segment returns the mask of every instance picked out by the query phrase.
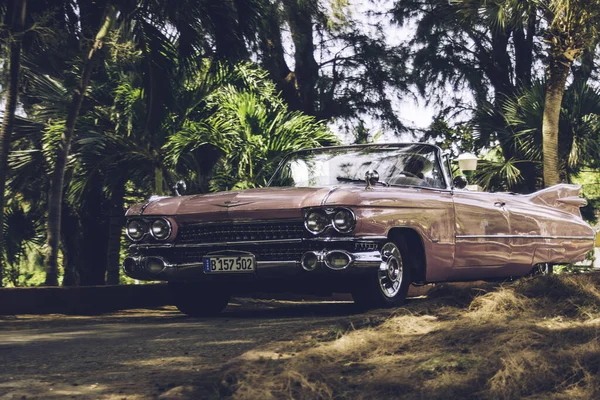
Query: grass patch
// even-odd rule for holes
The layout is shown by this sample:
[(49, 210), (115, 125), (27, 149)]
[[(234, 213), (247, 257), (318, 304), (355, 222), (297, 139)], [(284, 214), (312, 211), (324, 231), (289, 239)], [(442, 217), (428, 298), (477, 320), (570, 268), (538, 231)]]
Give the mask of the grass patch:
[[(553, 399), (600, 398), (600, 275), (583, 275), (538, 277), (501, 285), (484, 285), (482, 289), (444, 285), (432, 292), (429, 299), (412, 300), (405, 308), (392, 311), (377, 320), (335, 327), (307, 340), (311, 345), (295, 346), (302, 349), (285, 359), (241, 360), (231, 363), (224, 372), (219, 391), (219, 396), (240, 399), (392, 399), (400, 397), (407, 399), (445, 399), (450, 398), (485, 399), (544, 398)], [(284, 352), (289, 344), (283, 344), (277, 351)]]

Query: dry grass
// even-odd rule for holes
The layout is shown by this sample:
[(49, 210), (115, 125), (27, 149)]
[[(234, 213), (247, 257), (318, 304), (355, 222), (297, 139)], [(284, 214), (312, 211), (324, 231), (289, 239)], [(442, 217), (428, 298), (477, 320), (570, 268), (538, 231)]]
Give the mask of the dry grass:
[(445, 399), (449, 398), (498, 399), (532, 398), (557, 399), (591, 399), (600, 397), (600, 274), (591, 275), (539, 277), (502, 285), (487, 285), (483, 291), (465, 287), (442, 286), (429, 295), (429, 299), (412, 300), (404, 309), (394, 310), (387, 318), (358, 327), (354, 325), (321, 333), (320, 340), (294, 344), (298, 352), (290, 353), (288, 342), (270, 350), (280, 354), (293, 355), (279, 358), (240, 359), (230, 364), (224, 372), (219, 395), (239, 399), (391, 399), (402, 397), (408, 399)]

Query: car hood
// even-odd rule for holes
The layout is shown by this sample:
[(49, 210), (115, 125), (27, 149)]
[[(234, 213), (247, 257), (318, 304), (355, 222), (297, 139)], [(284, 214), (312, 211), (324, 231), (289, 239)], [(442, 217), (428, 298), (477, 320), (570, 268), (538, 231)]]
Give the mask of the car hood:
[[(210, 194), (175, 197), (165, 197), (152, 199), (145, 203), (137, 205), (128, 210), (127, 215), (154, 215), (175, 216), (180, 222), (193, 221), (199, 218), (203, 220), (252, 219), (293, 218), (298, 218), (302, 216), (301, 209), (306, 207), (321, 206), (332, 189), (328, 187), (315, 188), (311, 187), (296, 188), (292, 187), (279, 188), (271, 188), (253, 189), (241, 191), (229, 191)], [(277, 216), (272, 214), (277, 209)]]
[(215, 221), (237, 219), (263, 219), (298, 218), (302, 217), (302, 208), (319, 206), (382, 207), (423, 207), (434, 206), (425, 200), (420, 190), (412, 188), (376, 187), (366, 191), (363, 185), (339, 185), (327, 187), (284, 187), (253, 189), (241, 191), (232, 191), (201, 195), (156, 198), (130, 208), (127, 213), (128, 216), (141, 215), (150, 215), (173, 216), (180, 222)]

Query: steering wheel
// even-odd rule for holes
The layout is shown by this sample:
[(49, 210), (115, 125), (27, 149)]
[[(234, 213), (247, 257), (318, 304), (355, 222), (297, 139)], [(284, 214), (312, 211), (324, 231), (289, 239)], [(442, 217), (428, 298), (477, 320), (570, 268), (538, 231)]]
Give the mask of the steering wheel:
[(400, 171), (399, 173), (404, 175), (408, 177), (416, 178), (417, 179), (421, 179), (420, 177), (410, 172), (406, 171)]

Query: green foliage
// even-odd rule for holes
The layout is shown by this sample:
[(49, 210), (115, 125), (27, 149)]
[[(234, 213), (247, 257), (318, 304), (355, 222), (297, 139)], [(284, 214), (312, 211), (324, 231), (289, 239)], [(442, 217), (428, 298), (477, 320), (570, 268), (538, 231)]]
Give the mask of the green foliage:
[[(391, 11), (396, 24), (415, 28), (412, 39), (389, 39), (386, 10), (375, 8), (368, 11), (368, 22), (356, 16), (348, 0), (318, 1), (257, 0), (241, 1), (150, 1), (128, 0), (114, 3), (120, 12), (96, 62), (77, 123), (66, 173), (63, 224), (74, 231), (63, 239), (64, 261), (87, 266), (86, 254), (77, 254), (88, 233), (106, 230), (111, 208), (138, 202), (152, 193), (165, 194), (178, 178), (187, 180), (191, 193), (264, 186), (281, 157), (292, 150), (338, 143), (326, 124), (332, 121), (346, 125), (359, 121), (353, 133), (357, 144), (376, 140), (381, 133), (368, 132), (361, 122), (366, 115), (399, 132), (405, 128), (394, 111), (394, 101), (415, 88), (442, 111), (422, 138), (439, 144), (454, 156), (465, 150), (486, 156), (474, 178), (489, 190), (534, 190), (541, 175), (541, 127), (545, 84), (534, 80), (541, 75), (543, 41), (585, 50), (594, 62), (593, 40), (598, 24), (589, 24), (598, 10), (591, 1), (495, 1), (398, 0)], [(53, 1), (29, 2), (19, 99), (27, 118), (18, 118), (9, 159), (8, 191), (12, 196), (4, 223), (7, 229), (5, 257), (13, 268), (12, 285), (36, 281), (37, 243), (43, 237), (50, 177), (74, 91), (80, 81), (83, 63), (89, 52), (88, 40), (97, 32), (106, 1)], [(583, 183), (585, 195), (595, 207), (599, 200), (587, 171), (599, 169), (600, 93), (585, 82), (591, 75), (579, 74), (565, 96), (561, 117), (560, 154), (565, 179)], [(285, 47), (285, 31), (291, 31), (294, 49)], [(466, 122), (449, 124), (458, 118)]]
[[(562, 162), (561, 169), (568, 175), (575, 174), (587, 166), (597, 165), (597, 155), (600, 151), (600, 91), (586, 85), (570, 86), (565, 93), (561, 111), (559, 145), (559, 158)], [(542, 123), (544, 106), (545, 88), (545, 82), (536, 82), (531, 89), (523, 90), (504, 101), (502, 113), (507, 128), (511, 130), (514, 145), (520, 148), (527, 159), (533, 161), (540, 162), (543, 156), (542, 149)]]
[(443, 116), (437, 116), (429, 127), (423, 133), (423, 139), (426, 141), (432, 141), (450, 154), (451, 159), (455, 159), (460, 153), (467, 152), (478, 154), (481, 150), (481, 146), (474, 135), (472, 127), (468, 124), (457, 124), (451, 127), (448, 122), (444, 120)]
[(572, 178), (572, 182), (581, 185), (583, 197), (584, 197), (588, 200), (588, 204), (581, 209), (582, 214), (585, 219), (592, 224), (597, 224), (598, 218), (596, 213), (600, 212), (600, 170), (587, 170), (585, 171), (580, 171), (577, 175)]
[[(230, 79), (242, 78), (249, 85), (222, 84), (206, 95), (198, 108), (202, 107), (204, 113), (197, 109), (187, 112), (191, 117), (184, 122), (182, 129), (170, 136), (163, 149), (174, 167), (181, 163), (190, 163), (182, 158), (186, 154), (202, 154), (202, 150), (221, 154), (221, 159), (215, 159), (214, 177), (209, 185), (212, 190), (237, 189), (265, 186), (280, 158), (289, 152), (308, 147), (315, 147), (338, 142), (324, 123), (295, 111), (289, 111), (287, 105), (278, 97), (274, 83), (268, 80), (265, 73), (248, 65), (237, 65), (230, 75)], [(193, 92), (205, 88), (192, 85), (189, 89)], [(194, 120), (192, 115), (207, 115), (204, 119)], [(188, 94), (190, 98), (198, 97)], [(224, 84), (222, 76), (219, 80)]]
[(517, 165), (525, 161), (511, 159), (506, 161), (504, 160), (491, 161), (485, 160), (478, 162), (478, 168), (473, 177), (475, 182), (486, 191), (510, 191), (512, 187), (514, 187), (522, 182), (523, 178)]
[[(44, 240), (44, 231), (42, 223), (37, 219), (34, 211), (29, 207), (13, 198), (5, 208), (4, 215), (4, 231), (3, 244), (2, 248), (4, 252), (2, 255), (7, 267), (4, 276), (5, 283), (9, 283), (13, 286), (18, 286), (22, 281), (22, 266), (27, 259), (27, 255), (39, 253), (39, 249)], [(33, 268), (26, 268), (29, 271)]]
[(367, 129), (362, 119), (354, 128), (353, 130), (354, 144), (365, 144), (374, 143), (383, 135), (383, 131), (379, 131), (373, 134), (369, 129)]
[[(489, 190), (512, 190), (527, 180), (539, 188), (542, 174), (541, 163), (543, 158), (542, 147), (542, 127), (545, 93), (545, 82), (537, 81), (529, 88), (523, 88), (511, 96), (503, 97), (500, 110), (493, 104), (487, 103), (480, 107), (473, 120), (475, 135), (491, 142), (498, 141), (496, 162), (481, 164), (482, 168), (476, 173), (476, 179), (479, 185)], [(564, 180), (569, 181), (584, 168), (597, 168), (600, 149), (600, 126), (597, 121), (600, 116), (600, 92), (586, 84), (577, 84), (569, 87), (564, 95), (561, 112), (559, 144), (559, 157)], [(507, 160), (501, 150), (510, 148), (515, 156)], [(528, 166), (529, 175), (523, 177), (524, 165)]]

